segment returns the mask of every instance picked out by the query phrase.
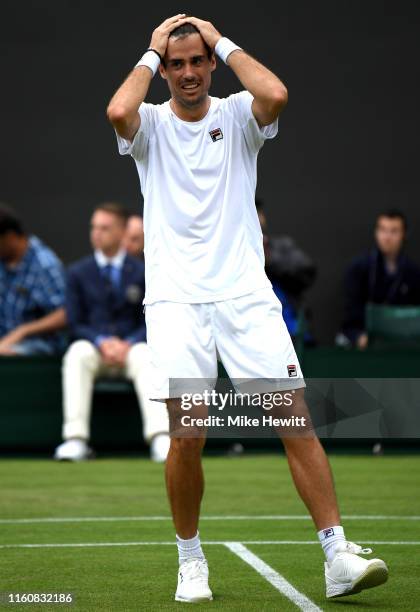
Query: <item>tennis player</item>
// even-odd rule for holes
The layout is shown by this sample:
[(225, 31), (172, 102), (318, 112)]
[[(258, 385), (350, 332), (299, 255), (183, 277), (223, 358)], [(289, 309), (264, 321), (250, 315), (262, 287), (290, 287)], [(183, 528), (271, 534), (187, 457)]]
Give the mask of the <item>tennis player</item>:
[[(153, 33), (149, 47), (112, 99), (106, 112), (117, 133), (120, 154), (133, 156), (140, 179), (144, 202), (146, 285), (145, 307), (148, 338), (154, 368), (153, 398), (166, 401), (172, 431), (182, 431), (180, 394), (171, 387), (171, 381), (216, 379), (218, 354), (231, 379), (278, 380), (276, 390), (294, 390), (293, 413), (309, 417), (304, 398), (304, 381), (296, 354), (282, 317), (282, 308), (265, 274), (262, 237), (255, 205), (257, 155), (265, 141), (277, 135), (278, 117), (287, 102), (287, 90), (279, 78), (207, 22), (181, 13), (164, 21)], [(315, 434), (311, 430), (302, 436), (284, 436), (283, 441), (294, 482), (314, 521), (325, 556), (326, 597), (348, 595), (385, 582), (388, 571), (383, 560), (362, 558), (359, 554), (372, 552), (346, 540), (341, 522), (328, 460)], [(199, 511), (204, 487), (201, 459), (205, 436), (197, 430), (197, 436), (173, 436), (166, 466), (166, 479), (179, 554), (177, 601), (199, 602), (213, 599), (208, 583), (208, 568), (198, 534)], [(226, 63), (239, 80), (244, 90), (224, 98), (209, 96), (211, 76), (216, 67), (216, 56)], [(167, 81), (171, 98), (159, 105), (144, 102), (156, 71)]]

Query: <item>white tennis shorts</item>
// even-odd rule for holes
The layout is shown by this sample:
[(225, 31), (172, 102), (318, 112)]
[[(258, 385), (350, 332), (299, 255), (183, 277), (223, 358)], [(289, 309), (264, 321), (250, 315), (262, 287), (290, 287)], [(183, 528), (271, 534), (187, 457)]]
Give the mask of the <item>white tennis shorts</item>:
[(286, 390), (305, 387), (300, 365), (291, 339), (282, 315), (282, 305), (271, 288), (265, 288), (241, 297), (209, 303), (178, 303), (166, 301), (159, 301), (145, 307), (145, 314), (147, 330), (147, 343), (150, 350), (151, 364), (150, 397), (154, 399), (174, 398), (191, 392), (191, 381), (196, 381), (197, 385), (193, 390), (199, 392), (205, 388), (214, 388), (218, 371), (217, 359), (221, 361), (229, 377), (237, 390), (245, 382), (258, 381), (262, 383), (261, 392)]

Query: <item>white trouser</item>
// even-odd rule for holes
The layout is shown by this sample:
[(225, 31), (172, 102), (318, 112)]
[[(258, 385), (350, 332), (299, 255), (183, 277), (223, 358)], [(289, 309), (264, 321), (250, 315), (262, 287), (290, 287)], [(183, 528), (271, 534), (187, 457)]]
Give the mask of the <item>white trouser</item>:
[(116, 375), (126, 377), (133, 382), (140, 406), (143, 426), (143, 437), (148, 443), (156, 434), (168, 432), (169, 427), (166, 404), (149, 400), (148, 386), (150, 379), (150, 362), (148, 348), (145, 342), (137, 343), (130, 348), (124, 368), (112, 368), (105, 365), (99, 351), (93, 344), (86, 340), (79, 340), (71, 344), (64, 357), (62, 370), (63, 382), (63, 439), (78, 438), (88, 440), (90, 436), (90, 421), (93, 387), (96, 376)]

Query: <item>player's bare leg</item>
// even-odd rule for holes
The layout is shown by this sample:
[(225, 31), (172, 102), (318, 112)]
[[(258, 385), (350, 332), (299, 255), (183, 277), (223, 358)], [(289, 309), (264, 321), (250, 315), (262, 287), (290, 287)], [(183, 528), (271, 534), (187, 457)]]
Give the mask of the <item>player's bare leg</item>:
[(304, 399), (304, 390), (300, 389), (294, 393), (293, 415), (306, 418), (307, 427), (302, 433), (278, 431), (284, 445), (293, 479), (299, 494), (309, 511), (317, 528), (319, 537), (327, 560), (325, 564), (326, 596), (332, 598), (358, 593), (362, 590), (380, 585), (387, 580), (388, 572), (386, 564), (380, 559), (364, 559), (359, 555), (372, 553), (372, 549), (366, 549), (346, 540), (341, 523), (331, 470), (326, 454), (312, 427), (309, 412)]
[(316, 436), (309, 438), (287, 438), (283, 439), (289, 465), (294, 482), (300, 496), (311, 514), (318, 531), (333, 525), (340, 525), (340, 516), (330, 466), (324, 450)]
[(180, 418), (188, 414), (181, 407), (180, 399), (167, 400), (170, 424), (171, 440), (169, 453), (166, 462), (166, 485), (174, 523), (178, 536), (186, 540), (193, 537), (197, 534), (200, 507), (204, 489), (204, 481), (201, 460), (201, 456), (205, 441), (205, 432), (196, 430), (197, 437), (189, 437), (193, 434), (190, 427), (182, 427)]
[(325, 452), (318, 438), (312, 428), (309, 412), (304, 397), (304, 389), (299, 389), (294, 392), (292, 414), (296, 416), (304, 416), (308, 425), (306, 430), (302, 434), (293, 432), (289, 435), (282, 435), (282, 441), (286, 452), (289, 465), (295, 485), (300, 496), (311, 514), (318, 531), (333, 526), (340, 526), (340, 516), (331, 469)]
[[(201, 460), (201, 456), (205, 441), (206, 429), (192, 426), (183, 426), (181, 419), (188, 414), (181, 408), (181, 403), (179, 399), (167, 400), (170, 424), (171, 444), (166, 463), (166, 485), (174, 524), (176, 529), (179, 559), (178, 585), (174, 600), (186, 602), (204, 602), (212, 599), (212, 593), (208, 584), (208, 566), (201, 547), (198, 531), (198, 527), (200, 507), (204, 489), (204, 481)], [(202, 418), (207, 416), (207, 408), (203, 406), (197, 406), (188, 415), (189, 417)]]
[[(340, 517), (331, 469), (325, 452), (313, 429), (309, 411), (304, 398), (304, 389), (296, 389), (293, 393), (293, 405), (286, 410), (295, 417), (301, 417), (305, 419), (306, 426), (301, 428), (293, 427), (289, 429), (284, 428), (276, 430), (282, 440), (286, 453), (294, 483), (299, 494), (309, 511), (318, 530), (340, 524)], [(285, 408), (278, 408), (279, 416), (286, 416)]]

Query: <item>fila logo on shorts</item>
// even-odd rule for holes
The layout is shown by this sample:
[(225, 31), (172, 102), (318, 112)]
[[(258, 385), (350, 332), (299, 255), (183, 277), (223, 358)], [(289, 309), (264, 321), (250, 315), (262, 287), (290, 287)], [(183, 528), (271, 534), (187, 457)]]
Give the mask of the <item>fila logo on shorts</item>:
[(223, 134), (221, 129), (220, 128), (216, 128), (216, 129), (210, 131), (209, 133), (211, 137), (213, 142), (223, 139)]
[(287, 368), (288, 372), (288, 376), (291, 377), (297, 377), (297, 369), (295, 365), (288, 365)]

